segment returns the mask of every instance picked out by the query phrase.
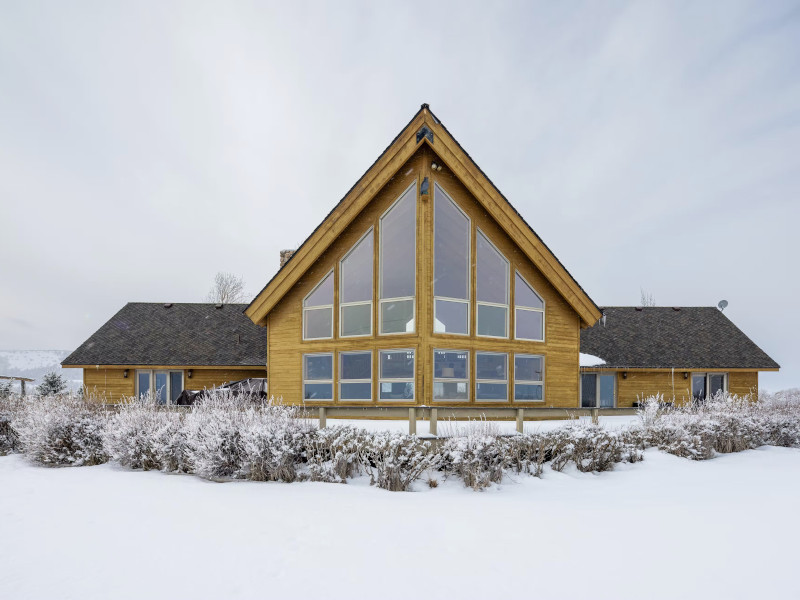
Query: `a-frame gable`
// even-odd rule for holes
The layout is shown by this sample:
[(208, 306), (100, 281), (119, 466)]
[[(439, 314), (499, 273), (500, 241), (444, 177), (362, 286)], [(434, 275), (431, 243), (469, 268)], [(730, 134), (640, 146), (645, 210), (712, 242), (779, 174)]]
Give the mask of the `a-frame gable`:
[(423, 144), (428, 145), (480, 203), (486, 211), (517, 244), (524, 253), (579, 315), (583, 327), (593, 326), (599, 319), (602, 312), (533, 230), (492, 183), (424, 103), (418, 112), (375, 162), (320, 224), (245, 310), (245, 314), (256, 323), (265, 324), (269, 312), (350, 224)]

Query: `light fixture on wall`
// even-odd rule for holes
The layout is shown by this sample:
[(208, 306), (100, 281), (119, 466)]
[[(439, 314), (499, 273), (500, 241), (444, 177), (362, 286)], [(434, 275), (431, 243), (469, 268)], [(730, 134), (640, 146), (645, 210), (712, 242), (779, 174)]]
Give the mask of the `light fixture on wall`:
[(123, 372), (123, 378), (127, 378), (130, 370), (126, 369)]
[(688, 379), (689, 378), (689, 374), (688, 372), (684, 372), (683, 375), (684, 379)]
[(434, 171), (440, 171), (442, 170), (442, 166), (436, 163), (437, 162), (432, 162), (431, 165), (431, 169)]
[(623, 371), (625, 372), (622, 372), (622, 377), (623, 379), (627, 379), (628, 374), (627, 371)]
[(188, 374), (188, 378), (192, 378), (193, 372), (193, 370), (192, 369), (188, 369), (187, 376)]

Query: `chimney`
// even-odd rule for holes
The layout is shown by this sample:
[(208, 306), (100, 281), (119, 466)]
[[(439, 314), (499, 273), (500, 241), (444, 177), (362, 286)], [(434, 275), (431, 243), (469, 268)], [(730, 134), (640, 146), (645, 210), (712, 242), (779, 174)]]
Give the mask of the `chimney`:
[(280, 268), (282, 268), (292, 257), (296, 250), (280, 250)]

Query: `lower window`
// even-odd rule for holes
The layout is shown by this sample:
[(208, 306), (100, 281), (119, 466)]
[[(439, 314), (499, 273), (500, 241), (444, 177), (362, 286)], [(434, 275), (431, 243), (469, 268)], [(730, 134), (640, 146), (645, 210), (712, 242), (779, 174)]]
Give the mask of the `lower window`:
[(162, 404), (175, 404), (183, 389), (183, 371), (167, 371), (145, 370), (137, 370), (136, 389), (137, 396), (145, 396), (152, 393), (157, 403)]
[(476, 352), (475, 368), (476, 388), (476, 401), (508, 401), (508, 353)]
[(340, 361), (339, 370), (339, 400), (358, 401), (372, 401), (372, 352), (344, 352), (339, 354)]
[(433, 400), (438, 401), (454, 400), (459, 401), (469, 401), (469, 352), (453, 350), (434, 350), (434, 367)]
[(581, 408), (613, 408), (615, 405), (615, 390), (616, 374), (596, 374), (586, 373), (581, 375)]
[(532, 355), (516, 354), (514, 357), (514, 401), (519, 402), (540, 402), (544, 400), (543, 395), (544, 357), (537, 355)]
[(692, 376), (692, 394), (695, 401), (702, 401), (708, 398), (727, 391), (727, 375), (724, 373), (694, 373)]
[(305, 400), (333, 400), (333, 356), (330, 352), (324, 354), (307, 354), (303, 356), (303, 396)]
[(379, 352), (379, 400), (386, 401), (413, 401), (415, 397), (414, 383), (415, 365), (415, 355), (414, 350), (408, 349), (384, 350)]

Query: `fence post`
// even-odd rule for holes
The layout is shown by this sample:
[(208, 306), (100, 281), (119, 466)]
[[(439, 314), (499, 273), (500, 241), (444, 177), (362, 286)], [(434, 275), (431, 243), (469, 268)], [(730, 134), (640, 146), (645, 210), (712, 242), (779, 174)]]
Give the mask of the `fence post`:
[(21, 396), (24, 397), (26, 396), (26, 383), (24, 380), (20, 380), (21, 386)]
[(416, 409), (412, 407), (413, 408), (409, 408), (409, 435), (416, 435)]
[(521, 409), (517, 409), (516, 420), (516, 431), (521, 434), (523, 433), (524, 423), (524, 409), (519, 408)]
[(597, 425), (599, 422), (599, 409), (595, 408), (591, 410), (591, 419), (593, 424)]
[(319, 428), (322, 429), (326, 428), (326, 408), (324, 407), (319, 407)]
[(437, 427), (438, 409), (432, 408), (430, 412), (430, 434), (434, 436), (438, 436)]

